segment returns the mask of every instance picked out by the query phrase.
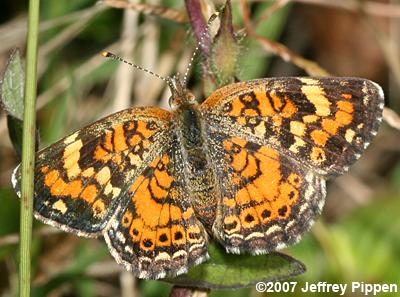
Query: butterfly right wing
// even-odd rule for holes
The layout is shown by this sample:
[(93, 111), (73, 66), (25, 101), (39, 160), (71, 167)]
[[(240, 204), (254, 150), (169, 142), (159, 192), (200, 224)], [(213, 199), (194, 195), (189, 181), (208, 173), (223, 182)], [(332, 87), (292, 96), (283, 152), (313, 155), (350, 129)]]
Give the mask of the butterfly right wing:
[(290, 159), (280, 152), (270, 147), (258, 144), (240, 137), (227, 135), (219, 130), (209, 132), (210, 152), (215, 157), (213, 165), (221, 185), (220, 189), (221, 197), (217, 207), (216, 216), (212, 229), (215, 238), (231, 253), (240, 253), (263, 254), (278, 250), (297, 242), (301, 237), (311, 226), (316, 218), (321, 212), (324, 202), (325, 194), (325, 180), (306, 168)]
[(260, 79), (228, 85), (217, 90), (206, 99), (200, 106), (200, 110), (207, 125), (230, 135), (242, 136), (259, 144), (268, 146), (277, 150), (316, 173), (325, 177), (333, 177), (344, 173), (360, 156), (377, 132), (382, 118), (382, 112), (384, 105), (384, 97), (381, 87), (375, 83), (366, 79), (357, 78), (335, 77), (314, 78), (310, 77), (284, 77)]
[[(172, 114), (164, 109), (148, 107), (144, 108), (133, 108), (121, 111), (100, 120), (74, 133), (37, 153), (36, 158), (34, 188), (34, 211), (35, 217), (46, 223), (69, 232), (73, 232), (83, 236), (97, 236), (106, 226), (129, 187), (151, 161), (160, 151), (170, 128)], [(20, 186), (21, 165), (13, 173), (12, 181), (15, 191), (20, 196)]]
[(210, 154), (213, 158), (215, 171), (219, 181), (222, 194), (219, 198), (217, 212), (213, 227), (213, 233), (227, 250), (236, 253), (249, 252), (254, 254), (270, 252), (294, 243), (308, 229), (321, 210), (325, 197), (325, 179), (342, 174), (361, 154), (377, 132), (381, 120), (384, 101), (382, 90), (378, 85), (366, 79), (333, 77), (321, 78), (306, 78), (287, 77), (262, 79), (228, 85), (216, 91), (201, 104), (199, 109), (203, 117)]

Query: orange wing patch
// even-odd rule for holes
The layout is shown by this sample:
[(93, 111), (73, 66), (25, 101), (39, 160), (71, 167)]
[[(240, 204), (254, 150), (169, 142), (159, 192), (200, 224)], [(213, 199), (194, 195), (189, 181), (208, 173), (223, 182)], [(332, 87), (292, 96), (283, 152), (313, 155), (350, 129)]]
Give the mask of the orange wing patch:
[(357, 159), (376, 133), (382, 116), (383, 102), (382, 90), (374, 83), (365, 79), (351, 78), (288, 78), (277, 78), (263, 79), (229, 85), (218, 90), (205, 100), (200, 107), (206, 122), (217, 131), (222, 131), (228, 135), (236, 135), (245, 139), (251, 139), (256, 138), (258, 143), (273, 147), (286, 156), (300, 163), (323, 176), (333, 176), (343, 173)]
[[(138, 169), (162, 149), (165, 136), (171, 123), (171, 113), (157, 108), (132, 108), (109, 116), (81, 130), (70, 135), (38, 153), (36, 157), (34, 207), (36, 217), (52, 225), (86, 236), (97, 236), (105, 226), (118, 205), (122, 193), (127, 192), (130, 184), (139, 174)], [(19, 182), (20, 168), (15, 171), (13, 179), (17, 181), (14, 185), (18, 192), (20, 186)]]
[[(275, 149), (250, 142), (238, 137), (226, 137), (222, 143), (224, 155), (217, 167), (222, 169), (217, 176), (226, 185), (226, 189), (222, 189), (223, 195), (213, 228), (213, 232), (228, 251), (235, 253), (248, 252), (257, 254), (272, 251), (283, 247), (298, 240), (299, 236), (308, 229), (315, 216), (321, 211), (324, 195), (324, 181), (311, 173), (306, 172), (296, 164), (287, 160)], [(227, 177), (226, 172), (231, 172)]]
[[(243, 208), (246, 210), (246, 216), (239, 215), (247, 220), (241, 223), (248, 223), (256, 220), (265, 223), (290, 215), (292, 205), (298, 202), (299, 190), (302, 184), (302, 178), (296, 174), (297, 183), (294, 185), (288, 181), (284, 182), (284, 176), (282, 175), (278, 152), (272, 149), (265, 147), (261, 147), (255, 152), (246, 149), (247, 142), (236, 137), (222, 142), (227, 153), (226, 157), (231, 159), (230, 165), (234, 170), (233, 178), (237, 178), (241, 180), (240, 185), (247, 184), (237, 191), (231, 202), (228, 197), (224, 197), (227, 206)], [(270, 212), (270, 216), (265, 216), (265, 210)], [(250, 205), (257, 204), (257, 208)], [(293, 173), (290, 180), (293, 180)]]
[(176, 274), (187, 269), (189, 263), (205, 260), (207, 256), (206, 235), (203, 226), (198, 222), (188, 196), (187, 190), (182, 187), (183, 180), (182, 171), (174, 168), (174, 161), (169, 154), (164, 154), (160, 157), (156, 157), (131, 186), (127, 194), (131, 197), (129, 203), (118, 215), (114, 223), (105, 235), (106, 240), (118, 262), (124, 264), (127, 269), (137, 272), (139, 277), (150, 278), (159, 278), (164, 276), (168, 273)]

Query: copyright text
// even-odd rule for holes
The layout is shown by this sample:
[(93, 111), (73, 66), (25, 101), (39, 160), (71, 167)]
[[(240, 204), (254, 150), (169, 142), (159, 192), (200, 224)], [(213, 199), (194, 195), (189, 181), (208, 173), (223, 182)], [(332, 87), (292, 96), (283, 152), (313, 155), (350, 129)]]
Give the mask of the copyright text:
[(379, 296), (380, 293), (398, 293), (398, 284), (392, 283), (366, 283), (362, 282), (340, 283), (319, 282), (311, 283), (313, 282), (298, 283), (296, 280), (291, 282), (258, 282), (255, 289), (259, 292), (280, 293), (278, 292), (287, 293), (294, 292), (298, 290), (304, 293), (338, 293), (341, 297), (347, 293), (357, 293), (366, 296)]

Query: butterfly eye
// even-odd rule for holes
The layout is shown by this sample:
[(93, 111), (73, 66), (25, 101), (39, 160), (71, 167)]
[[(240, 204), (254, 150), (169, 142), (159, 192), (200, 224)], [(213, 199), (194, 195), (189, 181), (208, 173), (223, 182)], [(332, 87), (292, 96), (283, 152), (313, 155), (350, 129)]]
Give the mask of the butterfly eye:
[(168, 103), (171, 108), (175, 107), (176, 105), (173, 99), (173, 96), (170, 96), (168, 100)]
[(187, 102), (190, 103), (194, 104), (197, 103), (195, 96), (191, 93), (189, 92), (186, 93)]

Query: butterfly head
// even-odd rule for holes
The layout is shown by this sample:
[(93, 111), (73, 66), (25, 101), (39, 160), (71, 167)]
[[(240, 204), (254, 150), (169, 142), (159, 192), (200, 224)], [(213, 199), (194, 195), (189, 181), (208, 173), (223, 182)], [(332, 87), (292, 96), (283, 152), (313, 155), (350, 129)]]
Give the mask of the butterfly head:
[(171, 108), (176, 108), (183, 105), (188, 104), (195, 104), (197, 103), (195, 98), (193, 94), (188, 90), (182, 81), (179, 77), (180, 76), (174, 76), (169, 78), (168, 79), (168, 84), (171, 91), (171, 96), (169, 99), (169, 104)]

